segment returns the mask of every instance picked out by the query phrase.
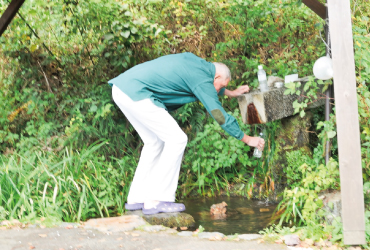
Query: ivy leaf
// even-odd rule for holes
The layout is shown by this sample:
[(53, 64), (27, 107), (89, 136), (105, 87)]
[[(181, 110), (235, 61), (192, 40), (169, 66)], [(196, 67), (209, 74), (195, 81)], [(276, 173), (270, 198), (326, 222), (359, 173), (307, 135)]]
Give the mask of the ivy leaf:
[(131, 29), (131, 33), (135, 34), (136, 32), (137, 34), (138, 29), (136, 27), (132, 27)]
[(304, 87), (304, 91), (307, 91), (309, 89), (310, 85), (306, 83)]
[(114, 38), (114, 35), (111, 33), (109, 33), (105, 35), (104, 38), (106, 40), (110, 40)]
[(336, 132), (334, 131), (329, 131), (327, 134), (327, 135), (329, 139), (333, 138), (336, 134)]
[(305, 111), (303, 109), (300, 113), (300, 117), (303, 118), (305, 115)]
[(284, 95), (286, 95), (290, 94), (290, 89), (286, 89), (284, 92)]
[(122, 34), (120, 35), (126, 38), (128, 38), (130, 35), (130, 31), (126, 30), (128, 31), (123, 32), (119, 33)]
[(297, 100), (293, 102), (293, 108), (298, 108), (302, 106), (299, 104)]

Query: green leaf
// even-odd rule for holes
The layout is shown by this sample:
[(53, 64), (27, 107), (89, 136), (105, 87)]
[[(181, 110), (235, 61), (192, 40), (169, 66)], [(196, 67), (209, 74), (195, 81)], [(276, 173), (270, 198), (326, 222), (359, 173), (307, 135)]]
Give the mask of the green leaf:
[(309, 89), (310, 85), (306, 83), (304, 87), (304, 91), (307, 91)]
[(330, 131), (327, 133), (327, 137), (330, 139), (333, 138), (336, 134), (336, 132), (334, 131)]
[(286, 89), (284, 92), (284, 95), (289, 95), (290, 93), (290, 89)]
[(130, 31), (126, 30), (128, 31), (122, 32), (121, 31), (120, 35), (126, 38), (128, 38), (130, 35)]
[(93, 105), (91, 106), (89, 111), (91, 112), (95, 112), (97, 110), (97, 106), (95, 105)]
[(300, 117), (303, 118), (305, 115), (305, 111), (303, 109), (300, 113)]
[(105, 41), (106, 40), (110, 40), (114, 38), (114, 34), (110, 33), (109, 33), (105, 35), (104, 36)]
[(132, 27), (131, 29), (131, 33), (136, 34), (138, 30), (136, 27)]

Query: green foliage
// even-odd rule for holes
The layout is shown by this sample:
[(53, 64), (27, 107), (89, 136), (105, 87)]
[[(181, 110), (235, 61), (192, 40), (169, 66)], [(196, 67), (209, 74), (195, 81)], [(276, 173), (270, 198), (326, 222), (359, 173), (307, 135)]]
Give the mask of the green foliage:
[[(324, 92), (327, 90), (328, 86), (332, 84), (331, 81), (322, 82), (322, 80), (318, 80), (311, 76), (310, 76), (308, 81), (302, 86), (301, 82), (298, 81), (296, 82), (285, 83), (286, 90), (284, 91), (284, 95), (296, 95), (301, 98), (299, 98), (293, 102), (294, 114), (300, 113), (300, 117), (305, 117), (305, 110), (308, 106), (314, 102), (319, 100), (325, 98)], [(319, 84), (324, 86), (320, 88)]]
[(78, 151), (66, 148), (59, 154), (48, 152), (31, 152), (24, 156), (14, 152), (11, 156), (1, 156), (0, 161), (0, 185), (1, 189), (0, 198), (0, 215), (3, 217), (24, 219), (29, 221), (39, 217), (44, 217), (56, 221), (79, 221), (94, 217), (108, 217), (112, 214), (123, 214), (123, 201), (124, 201), (134, 169), (130, 168), (136, 160), (130, 155), (109, 161), (102, 155), (97, 152), (106, 142), (95, 143)]
[[(222, 61), (230, 67), (233, 75), (230, 90), (244, 83), (256, 88), (257, 65), (264, 64), (267, 74), (283, 77), (288, 74), (297, 73), (301, 76), (311, 76), (314, 61), (325, 54), (325, 47), (321, 40), (322, 20), (306, 7), (296, 5), (296, 1), (250, 0), (165, 1), (147, 0), (112, 1), (108, 0), (52, 1), (26, 1), (20, 12), (0, 39), (0, 150), (1, 154), (0, 177), (0, 219), (15, 218), (30, 220), (43, 216), (52, 220), (78, 221), (89, 218), (121, 214), (142, 145), (139, 137), (111, 99), (111, 89), (105, 82), (137, 64), (167, 54), (189, 51), (210, 61)], [(275, 151), (274, 134), (279, 122), (253, 127), (239, 123), (244, 131), (252, 135), (265, 128), (267, 145), (261, 160), (254, 159), (250, 148), (230, 137), (213, 121), (199, 103), (191, 103), (172, 113), (190, 139), (180, 175), (178, 197), (189, 195), (194, 189), (201, 195), (215, 195), (224, 188), (227, 192), (234, 183), (245, 183), (245, 191), (250, 197), (255, 184), (267, 192), (273, 190), (274, 184), (271, 173)], [(341, 240), (340, 221), (332, 228), (322, 226), (320, 214), (314, 214), (322, 205), (317, 193), (329, 188), (339, 189), (337, 179), (335, 115), (327, 122), (317, 121), (321, 145), (332, 139), (333, 158), (328, 166), (323, 165), (324, 148), (319, 145), (312, 156), (296, 151), (289, 154), (286, 172), (288, 185), (281, 205), (283, 221), (306, 225), (305, 237), (322, 238), (332, 229), (335, 234), (332, 239)], [(353, 24), (363, 172), (364, 181), (369, 181), (370, 171), (369, 88), (370, 78), (369, 5), (364, 1), (352, 2)], [(328, 86), (329, 82), (316, 81), (312, 79), (303, 87), (296, 83), (287, 85), (287, 93), (302, 96), (294, 104), (295, 112), (304, 115), (306, 107), (319, 95), (317, 91), (320, 85)], [(239, 117), (236, 99), (223, 98), (221, 102), (230, 113)], [(8, 1), (0, 0), (0, 14), (7, 8)], [(367, 236), (369, 240), (369, 214), (367, 213)], [(279, 233), (286, 233), (288, 229), (281, 228)]]
[[(240, 141), (234, 139), (226, 134), (215, 120), (210, 123), (206, 124), (202, 132), (198, 132), (193, 140), (188, 143), (188, 148), (183, 163), (183, 172), (188, 174), (182, 176), (184, 182), (188, 183), (184, 186), (183, 195), (188, 194), (193, 188), (198, 187), (198, 193), (202, 194), (206, 194), (205, 190), (209, 191), (208, 195), (215, 195), (218, 191), (228, 189), (229, 181), (237, 175), (243, 175), (253, 170), (254, 167), (257, 166), (257, 160), (248, 156), (250, 148)], [(239, 120), (242, 130), (249, 134), (249, 126), (244, 124)], [(232, 115), (239, 118), (239, 113), (236, 109)], [(207, 149), (212, 148), (212, 150)]]
[[(331, 242), (339, 242), (342, 246), (343, 234), (342, 230), (343, 226), (340, 220), (336, 218), (331, 226), (322, 226), (322, 217), (326, 214), (321, 208), (323, 203), (319, 198), (319, 192), (329, 189), (338, 189), (337, 151), (336, 126), (335, 114), (331, 114), (329, 121), (318, 121), (316, 130), (321, 141), (321, 145), (326, 145), (327, 140), (331, 140), (331, 150), (333, 157), (326, 166), (322, 165), (323, 161), (323, 157), (328, 149), (321, 147), (316, 148), (312, 158), (303, 155), (299, 152), (294, 152), (288, 153), (289, 168), (287, 168), (288, 186), (284, 193), (284, 197), (282, 201), (279, 205), (281, 217), (279, 222), (293, 222), (305, 225), (305, 230), (312, 228), (318, 228), (319, 230), (311, 232), (309, 237), (320, 237), (320, 226), (325, 232), (331, 232)], [(361, 150), (363, 173), (363, 177), (365, 181), (369, 180), (369, 157), (370, 153), (369, 148), (369, 132), (370, 102), (368, 101), (370, 96), (369, 89), (370, 42), (368, 38), (370, 32), (369, 5), (359, 1), (358, 6), (353, 5), (352, 13), (355, 55), (356, 76), (357, 84), (357, 94), (361, 142)], [(300, 113), (301, 117), (305, 115), (305, 109), (313, 100), (317, 99), (320, 92), (318, 88), (318, 84), (324, 84), (324, 91), (330, 82), (315, 81), (312, 77), (308, 83), (304, 86), (299, 86), (299, 83), (294, 83), (286, 84), (287, 89), (284, 94), (291, 94), (301, 96), (293, 105), (296, 113)], [(369, 214), (367, 210), (365, 215), (366, 219), (366, 232), (367, 242), (370, 242), (369, 234), (370, 230), (369, 225)], [(367, 201), (369, 187), (368, 182), (364, 185), (365, 198)], [(301, 94), (304, 92), (309, 94)]]
[(331, 159), (327, 165), (323, 164), (323, 158), (321, 154), (321, 150), (318, 148), (314, 150), (313, 158), (302, 155), (303, 152), (299, 151), (293, 151), (287, 153), (288, 166), (285, 170), (287, 176), (289, 188), (284, 189), (283, 198), (277, 209), (281, 211), (280, 224), (284, 222), (289, 223), (307, 224), (308, 222), (313, 222), (319, 219), (323, 214), (317, 212), (323, 205), (322, 201), (319, 197), (320, 192), (330, 189), (339, 189), (339, 174), (338, 163), (332, 159)]

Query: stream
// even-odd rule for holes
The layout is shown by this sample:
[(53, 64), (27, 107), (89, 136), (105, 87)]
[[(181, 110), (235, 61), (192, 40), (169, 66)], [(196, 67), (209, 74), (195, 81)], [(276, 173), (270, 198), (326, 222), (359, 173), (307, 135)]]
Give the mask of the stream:
[[(185, 213), (187, 213), (193, 216), (196, 223), (195, 227), (198, 228), (200, 224), (207, 232), (219, 232), (227, 235), (236, 234), (250, 234), (257, 233), (268, 225), (271, 220), (271, 217), (277, 205), (278, 204), (267, 203), (263, 201), (253, 200), (248, 200), (247, 198), (239, 197), (213, 197), (211, 198), (204, 198), (188, 199), (183, 201), (186, 207)], [(213, 204), (217, 204), (224, 201), (228, 204), (226, 215), (210, 215), (210, 208)]]

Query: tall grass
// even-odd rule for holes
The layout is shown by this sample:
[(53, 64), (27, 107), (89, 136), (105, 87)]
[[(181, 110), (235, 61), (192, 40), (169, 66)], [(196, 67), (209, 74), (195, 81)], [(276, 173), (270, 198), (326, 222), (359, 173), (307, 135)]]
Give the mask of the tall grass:
[(29, 221), (39, 217), (44, 217), (55, 220), (72, 221), (79, 221), (94, 217), (107, 217), (122, 214), (124, 202), (128, 192), (129, 182), (132, 178), (134, 169), (130, 166), (135, 165), (135, 159), (128, 155), (120, 159), (107, 160), (97, 152), (106, 142), (99, 141), (80, 151), (66, 148), (59, 154), (44, 151), (35, 152), (27, 155), (15, 153), (9, 156), (0, 156), (0, 219), (13, 218), (21, 218)]

